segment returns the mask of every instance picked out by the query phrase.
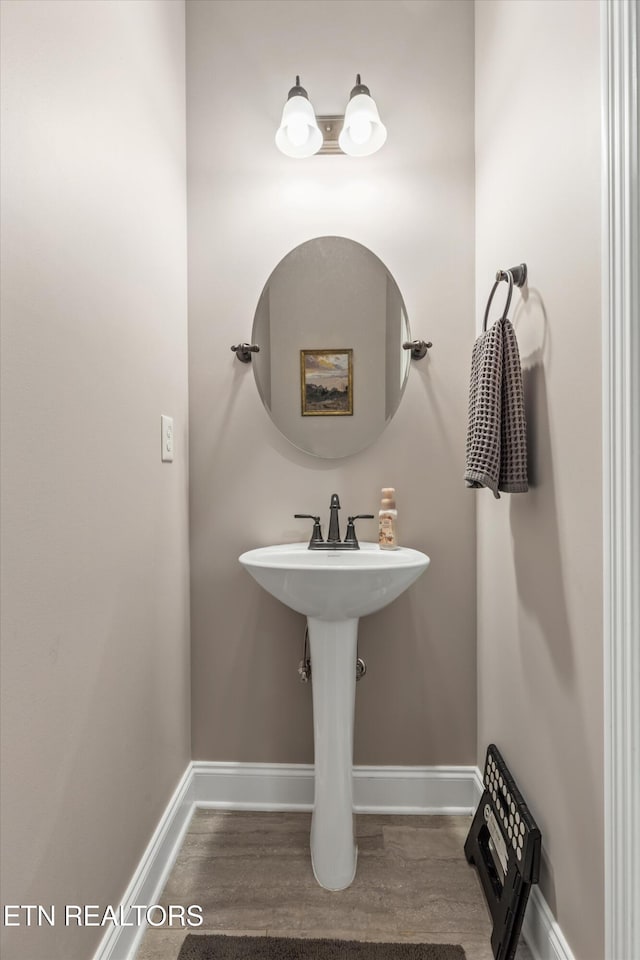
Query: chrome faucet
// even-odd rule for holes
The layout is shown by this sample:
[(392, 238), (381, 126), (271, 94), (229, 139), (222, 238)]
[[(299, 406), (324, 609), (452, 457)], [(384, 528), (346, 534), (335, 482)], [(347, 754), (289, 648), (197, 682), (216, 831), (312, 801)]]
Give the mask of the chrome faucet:
[(308, 518), (314, 521), (313, 529), (308, 549), (317, 550), (355, 550), (360, 549), (355, 530), (355, 519), (373, 519), (375, 515), (369, 514), (356, 515), (348, 517), (348, 523), (344, 541), (340, 541), (340, 535), (338, 513), (340, 509), (340, 502), (337, 494), (333, 494), (330, 503), (330, 512), (329, 529), (326, 542), (322, 536), (319, 516), (304, 514), (295, 514), (295, 518)]

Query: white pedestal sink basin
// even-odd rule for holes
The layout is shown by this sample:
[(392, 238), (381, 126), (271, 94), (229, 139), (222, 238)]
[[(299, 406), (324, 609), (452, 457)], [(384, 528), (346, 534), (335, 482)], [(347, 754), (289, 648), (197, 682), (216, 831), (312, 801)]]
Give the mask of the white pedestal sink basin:
[(321, 886), (331, 890), (341, 890), (350, 885), (355, 875), (357, 855), (353, 829), (353, 799), (352, 774), (358, 618), (381, 609), (397, 597), (419, 577), (429, 564), (429, 557), (414, 549), (381, 550), (376, 543), (360, 543), (360, 550), (310, 551), (306, 542), (258, 548), (242, 554), (238, 560), (263, 588), (289, 607), (307, 616), (311, 654), (314, 730), (315, 790), (311, 832), (311, 854), (314, 873)]

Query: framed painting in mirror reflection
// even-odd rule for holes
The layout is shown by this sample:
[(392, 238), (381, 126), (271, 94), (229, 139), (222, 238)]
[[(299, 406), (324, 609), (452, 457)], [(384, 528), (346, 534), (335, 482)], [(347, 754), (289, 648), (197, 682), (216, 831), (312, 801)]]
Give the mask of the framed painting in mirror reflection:
[(300, 351), (301, 375), (301, 416), (353, 416), (353, 349), (313, 349)]

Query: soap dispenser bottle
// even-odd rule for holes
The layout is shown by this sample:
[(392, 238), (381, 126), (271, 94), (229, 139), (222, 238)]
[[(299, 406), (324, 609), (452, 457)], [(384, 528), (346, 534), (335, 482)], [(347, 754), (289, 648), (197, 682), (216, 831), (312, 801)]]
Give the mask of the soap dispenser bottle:
[(397, 534), (397, 513), (395, 497), (395, 488), (382, 488), (382, 494), (381, 507), (379, 513), (379, 547), (382, 549), (398, 549)]

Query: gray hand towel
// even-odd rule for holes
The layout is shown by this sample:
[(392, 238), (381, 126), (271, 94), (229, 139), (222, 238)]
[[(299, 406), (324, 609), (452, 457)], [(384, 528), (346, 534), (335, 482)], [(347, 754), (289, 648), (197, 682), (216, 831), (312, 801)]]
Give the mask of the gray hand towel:
[(470, 385), (465, 480), (468, 487), (487, 487), (492, 490), (495, 497), (499, 497), (498, 488), (500, 469), (500, 454), (502, 398), (503, 332), (501, 323), (497, 322), (477, 339), (473, 347)]
[(526, 425), (522, 372), (518, 346), (514, 328), (509, 319), (501, 321), (503, 328), (502, 404), (499, 490), (510, 493), (528, 492)]
[(465, 480), (468, 487), (488, 487), (498, 499), (500, 490), (507, 492), (523, 492), (527, 491), (526, 434), (521, 368), (515, 332), (509, 320), (503, 319), (481, 334), (473, 347), (470, 385)]

